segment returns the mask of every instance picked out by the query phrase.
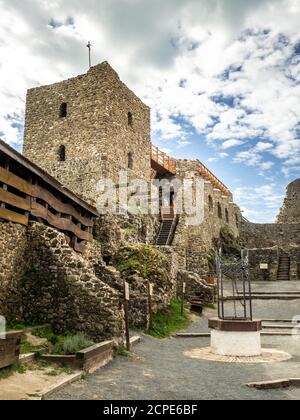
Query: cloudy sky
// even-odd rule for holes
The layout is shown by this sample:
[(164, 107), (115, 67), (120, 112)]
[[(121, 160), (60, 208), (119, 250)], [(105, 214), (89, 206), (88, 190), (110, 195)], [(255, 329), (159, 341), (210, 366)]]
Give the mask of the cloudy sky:
[(86, 43), (89, 39), (93, 45), (93, 64), (108, 60), (124, 80), (152, 109), (153, 142), (177, 158), (199, 158), (222, 179), (235, 194), (235, 199), (242, 207), (248, 220), (272, 223), (282, 202), (286, 185), (300, 175), (300, 0), (68, 0), (0, 0), (0, 137), (21, 151), (22, 144), (26, 89), (42, 84), (47, 84), (85, 72), (88, 66)]

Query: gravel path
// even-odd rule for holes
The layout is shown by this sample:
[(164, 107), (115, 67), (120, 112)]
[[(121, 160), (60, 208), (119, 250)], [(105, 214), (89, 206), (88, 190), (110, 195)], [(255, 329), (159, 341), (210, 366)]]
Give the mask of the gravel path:
[[(293, 389), (270, 391), (260, 391), (247, 388), (244, 383), (293, 377), (300, 377), (300, 338), (296, 340), (290, 337), (262, 337), (263, 348), (273, 348), (286, 351), (293, 355), (292, 359), (282, 363), (250, 365), (218, 363), (198, 360), (185, 357), (183, 352), (197, 348), (209, 346), (209, 338), (175, 338), (159, 340), (143, 335), (141, 344), (136, 347), (134, 356), (130, 358), (118, 357), (109, 365), (90, 376), (84, 381), (76, 383), (53, 395), (50, 399), (95, 400), (99, 399), (118, 400), (134, 400), (152, 399), (181, 400), (246, 399), (250, 400), (257, 399), (300, 399), (300, 389)], [(255, 301), (256, 316), (273, 317), (291, 317), (297, 313), (300, 302)], [(215, 314), (214, 310), (207, 310), (204, 318), (196, 317), (186, 331), (207, 331), (207, 318)]]

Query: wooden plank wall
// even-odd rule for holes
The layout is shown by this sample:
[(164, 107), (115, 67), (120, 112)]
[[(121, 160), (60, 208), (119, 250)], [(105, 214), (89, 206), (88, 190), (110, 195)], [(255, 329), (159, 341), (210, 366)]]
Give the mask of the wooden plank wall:
[[(93, 218), (82, 214), (80, 210), (72, 205), (71, 201), (67, 202), (63, 202), (59, 191), (57, 196), (39, 184), (31, 182), (20, 177), (10, 171), (8, 163), (4, 167), (0, 167), (0, 219), (27, 226), (31, 216), (46, 224), (51, 226), (61, 231), (66, 232), (71, 236), (70, 245), (78, 252), (84, 252), (84, 241), (93, 241), (93, 233), (92, 233), (94, 222)], [(9, 188), (14, 192), (8, 191)]]

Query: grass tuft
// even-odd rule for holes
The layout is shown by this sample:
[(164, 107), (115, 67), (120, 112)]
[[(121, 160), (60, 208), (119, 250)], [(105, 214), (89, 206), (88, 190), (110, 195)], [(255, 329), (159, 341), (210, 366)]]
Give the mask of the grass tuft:
[(77, 353), (77, 352), (87, 348), (93, 346), (95, 343), (88, 339), (82, 334), (76, 334), (78, 335), (68, 336), (64, 337), (64, 339), (53, 346), (53, 348), (51, 352), (52, 354), (63, 355), (71, 355)]
[(153, 325), (152, 329), (147, 332), (150, 336), (157, 338), (164, 338), (168, 337), (174, 333), (186, 328), (189, 323), (189, 317), (187, 312), (185, 310), (183, 316), (181, 314), (181, 302), (178, 300), (173, 300), (168, 308), (153, 315)]

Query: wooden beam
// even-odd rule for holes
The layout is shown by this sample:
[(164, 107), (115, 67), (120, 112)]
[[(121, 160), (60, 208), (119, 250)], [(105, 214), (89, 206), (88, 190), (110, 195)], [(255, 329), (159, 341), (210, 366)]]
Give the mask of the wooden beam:
[(30, 211), (31, 207), (30, 204), (30, 200), (25, 198), (20, 197), (14, 194), (2, 189), (0, 189), (0, 201), (10, 205), (17, 208), (27, 211)]
[(72, 233), (81, 240), (92, 241), (93, 237), (90, 233), (82, 230), (71, 221), (70, 218), (66, 218), (58, 217), (54, 215), (50, 212), (43, 206), (37, 203), (32, 203), (31, 214), (36, 217), (45, 220), (53, 227), (62, 231), (67, 231)]
[(83, 225), (89, 227), (93, 227), (94, 223), (92, 219), (81, 216), (77, 210), (70, 204), (63, 203), (56, 197), (48, 191), (42, 187), (38, 185), (34, 185), (32, 189), (32, 193), (33, 197), (42, 199), (55, 210), (60, 213), (73, 216), (76, 220), (80, 221)]
[(1, 208), (0, 206), (0, 219), (3, 219), (10, 222), (16, 223), (27, 226), (28, 224), (28, 216), (16, 213), (5, 208)]
[(0, 182), (1, 182), (10, 186), (13, 187), (21, 192), (31, 196), (32, 194), (32, 185), (28, 183), (28, 182), (17, 176), (5, 169), (1, 167), (0, 168)]

